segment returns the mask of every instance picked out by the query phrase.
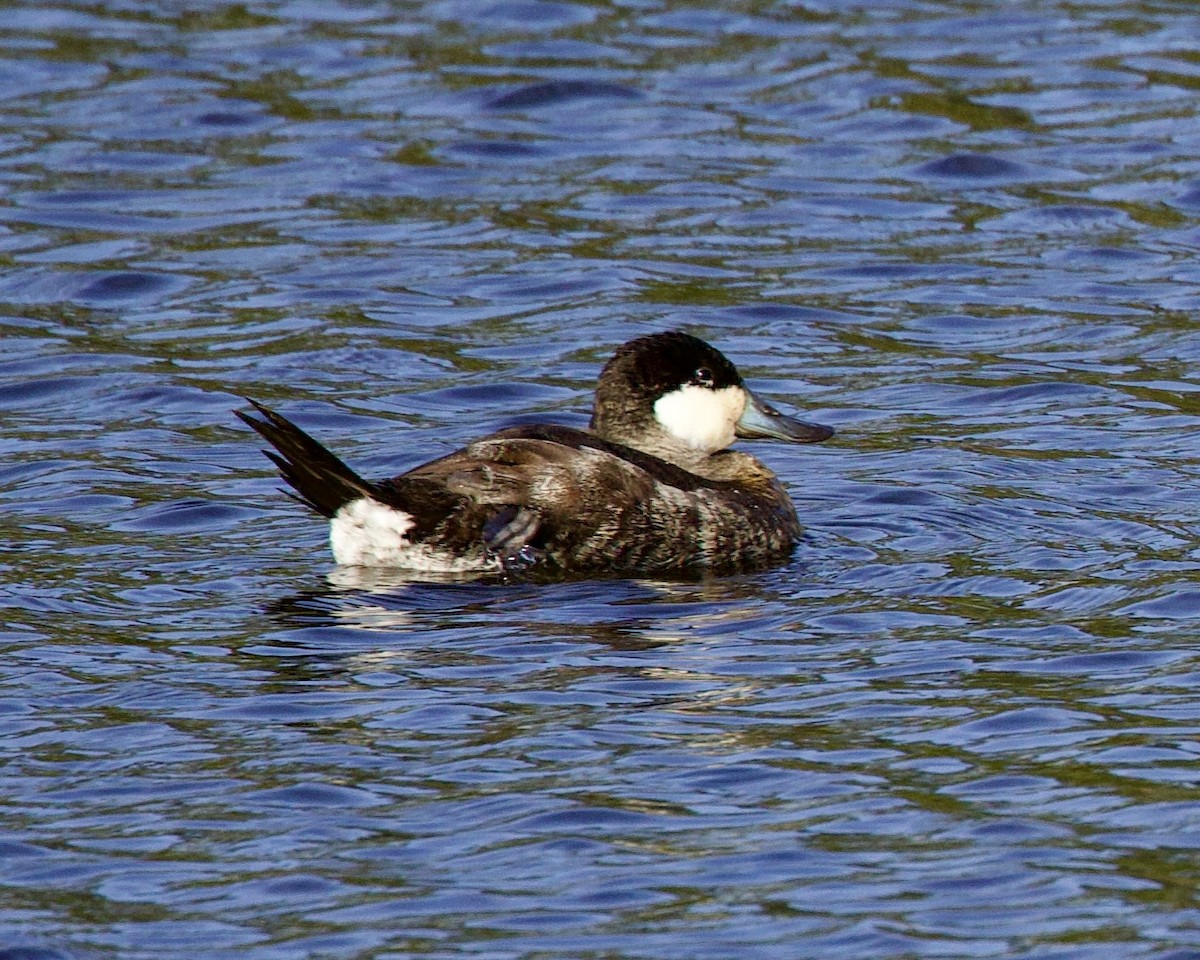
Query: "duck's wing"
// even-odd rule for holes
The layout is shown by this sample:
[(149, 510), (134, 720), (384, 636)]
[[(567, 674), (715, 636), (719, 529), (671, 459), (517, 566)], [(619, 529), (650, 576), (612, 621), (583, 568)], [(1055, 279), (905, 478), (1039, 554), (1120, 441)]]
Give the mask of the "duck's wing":
[(467, 536), (470, 528), (490, 551), (508, 559), (533, 549), (543, 533), (566, 520), (579, 496), (576, 440), (587, 435), (564, 428), (565, 434), (550, 440), (534, 431), (515, 429), (482, 438), (453, 453), (378, 484), (377, 499), (403, 506), (417, 518), (416, 536)]
[(446, 520), (437, 522), (437, 529), (416, 531), (435, 539), (443, 535), (466, 536), (470, 527), (489, 550), (504, 559), (531, 557), (548, 544), (584, 538), (611, 519), (611, 504), (637, 502), (650, 495), (653, 480), (643, 469), (626, 462), (609, 450), (610, 445), (581, 430), (551, 425), (536, 425), (508, 429), (473, 442), (462, 449), (379, 485), (382, 497), (412, 504), (415, 497), (453, 499), (459, 508), (439, 511)]

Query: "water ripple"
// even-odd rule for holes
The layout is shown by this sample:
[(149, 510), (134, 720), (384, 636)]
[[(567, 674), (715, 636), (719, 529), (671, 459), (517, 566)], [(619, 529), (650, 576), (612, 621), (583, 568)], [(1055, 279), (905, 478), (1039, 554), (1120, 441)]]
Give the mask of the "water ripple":
[[(871, 6), (643, 7), (507, 0), (494, 4), (250, 4), (171, 10), (134, 0), (119, 11), (66, 1), (6, 7), (0, 116), (0, 601), (3, 649), (3, 960), (141, 959), (193, 952), (219, 958), (639, 956), (657, 960), (871, 956), (1182, 958), (1194, 952), (1196, 571), (1197, 194), (1192, 10), (1093, 3), (962, 9), (893, 0)], [(278, 405), (369, 476), (391, 475), (497, 426), (549, 420), (583, 426), (595, 372), (617, 342), (669, 326), (711, 337), (775, 401), (840, 430), (817, 448), (756, 447), (794, 496), (807, 531), (791, 564), (757, 576), (691, 584), (625, 580), (546, 584), (415, 580), (395, 572), (334, 570), (322, 525), (288, 500), (234, 410), (247, 395)]]

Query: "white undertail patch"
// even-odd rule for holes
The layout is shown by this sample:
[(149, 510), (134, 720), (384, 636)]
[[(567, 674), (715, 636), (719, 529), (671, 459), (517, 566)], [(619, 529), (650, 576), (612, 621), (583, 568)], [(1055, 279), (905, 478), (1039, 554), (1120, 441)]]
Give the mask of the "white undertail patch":
[(695, 449), (709, 453), (724, 449), (734, 442), (736, 424), (744, 412), (747, 402), (747, 394), (741, 386), (731, 386), (715, 389), (693, 384), (687, 384), (659, 398), (654, 405), (655, 418), (673, 436)]
[(436, 573), (456, 573), (491, 570), (500, 567), (498, 559), (486, 555), (481, 548), (477, 554), (457, 555), (448, 550), (410, 541), (407, 536), (415, 525), (412, 516), (405, 511), (388, 506), (370, 498), (360, 498), (346, 504), (337, 511), (330, 524), (330, 542), (335, 562), (345, 566), (388, 567)]
[(330, 526), (330, 542), (336, 563), (347, 565), (378, 566), (394, 566), (402, 553), (411, 547), (405, 536), (414, 525), (412, 517), (403, 511), (389, 507), (369, 498), (361, 498), (343, 505), (332, 518)]

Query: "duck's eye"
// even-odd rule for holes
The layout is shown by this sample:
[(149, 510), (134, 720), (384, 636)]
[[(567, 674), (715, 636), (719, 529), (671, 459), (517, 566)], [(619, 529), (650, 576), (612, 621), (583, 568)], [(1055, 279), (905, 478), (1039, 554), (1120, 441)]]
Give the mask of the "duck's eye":
[(696, 369), (692, 378), (692, 383), (700, 386), (711, 387), (714, 383), (714, 375), (710, 368), (702, 366)]

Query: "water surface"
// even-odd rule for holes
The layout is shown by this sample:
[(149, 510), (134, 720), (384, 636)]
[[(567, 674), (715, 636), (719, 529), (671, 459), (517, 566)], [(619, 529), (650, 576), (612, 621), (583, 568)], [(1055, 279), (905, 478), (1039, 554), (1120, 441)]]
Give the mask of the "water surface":
[[(599, 2), (154, 4), (9, 3), (0, 36), (0, 599), (2, 618), (0, 958), (35, 958), (623, 958), (689, 960), (898, 957), (1183, 958), (1200, 956), (1196, 488), (1200, 471), (1200, 178), (1197, 98), (1200, 15), (1187, 3), (608, 4)], [(791, 565), (760, 575), (687, 585), (623, 580), (559, 584), (419, 583), (334, 570), (320, 524), (287, 499), (234, 409), (249, 395), (278, 406), (369, 475), (393, 474), (499, 425), (541, 419), (583, 424), (597, 368), (623, 339), (679, 326), (716, 342), (766, 396), (840, 432), (820, 447), (756, 446), (798, 501), (808, 532)]]

